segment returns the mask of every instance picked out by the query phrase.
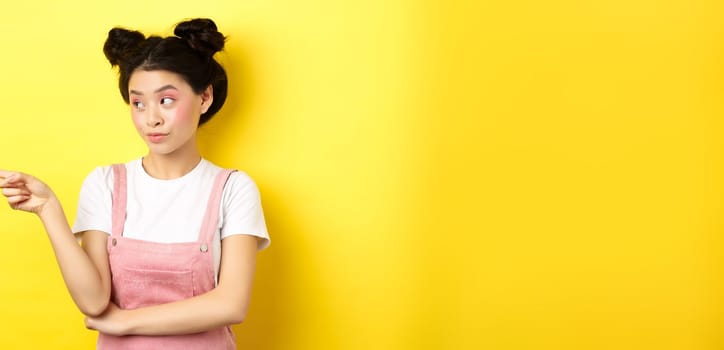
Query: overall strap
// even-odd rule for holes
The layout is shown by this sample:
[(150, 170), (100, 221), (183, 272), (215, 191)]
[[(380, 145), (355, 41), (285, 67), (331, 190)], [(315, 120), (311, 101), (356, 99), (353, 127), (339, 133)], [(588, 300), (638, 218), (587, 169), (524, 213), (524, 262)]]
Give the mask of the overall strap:
[(126, 168), (124, 164), (114, 164), (112, 166), (114, 182), (112, 196), (112, 236), (122, 236), (126, 215), (127, 180), (126, 173)]
[(216, 176), (208, 201), (205, 214), (201, 226), (201, 231), (199, 235), (199, 241), (202, 245), (201, 248), (202, 252), (206, 252), (212, 240), (218, 224), (219, 212), (221, 205), (222, 196), (225, 185), (231, 174), (236, 170), (224, 169)]

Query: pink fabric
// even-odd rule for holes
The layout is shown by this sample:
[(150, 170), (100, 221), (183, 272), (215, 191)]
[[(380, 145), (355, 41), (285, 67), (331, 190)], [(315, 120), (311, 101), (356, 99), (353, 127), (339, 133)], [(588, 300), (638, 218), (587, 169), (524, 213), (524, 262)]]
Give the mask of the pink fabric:
[[(219, 173), (214, 182), (199, 235), (198, 241), (185, 243), (158, 243), (122, 237), (126, 213), (126, 170), (124, 164), (113, 165), (114, 185), (112, 201), (112, 233), (107, 246), (112, 276), (112, 292), (111, 301), (123, 309), (132, 309), (186, 299), (209, 291), (215, 287), (213, 244), (214, 235), (218, 222), (219, 209), (224, 186), (233, 170), (224, 170)], [(167, 336), (114, 336), (99, 333), (97, 348), (104, 350), (127, 349), (236, 349), (233, 333), (228, 326), (196, 334)]]

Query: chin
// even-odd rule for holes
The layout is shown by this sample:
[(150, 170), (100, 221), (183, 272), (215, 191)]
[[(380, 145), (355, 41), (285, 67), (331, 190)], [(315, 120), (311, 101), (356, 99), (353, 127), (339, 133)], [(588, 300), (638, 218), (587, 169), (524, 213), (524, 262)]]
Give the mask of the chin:
[(148, 149), (149, 153), (163, 155), (169, 154), (173, 152), (174, 150), (173, 148), (166, 145), (156, 144), (150, 143), (152, 144), (147, 144)]

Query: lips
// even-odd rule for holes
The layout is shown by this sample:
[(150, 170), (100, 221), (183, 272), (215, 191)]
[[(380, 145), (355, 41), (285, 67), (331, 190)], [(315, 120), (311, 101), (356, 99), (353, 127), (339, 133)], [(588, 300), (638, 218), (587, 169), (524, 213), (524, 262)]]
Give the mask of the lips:
[(163, 141), (169, 135), (166, 133), (148, 133), (147, 136), (150, 142), (155, 143), (159, 143)]

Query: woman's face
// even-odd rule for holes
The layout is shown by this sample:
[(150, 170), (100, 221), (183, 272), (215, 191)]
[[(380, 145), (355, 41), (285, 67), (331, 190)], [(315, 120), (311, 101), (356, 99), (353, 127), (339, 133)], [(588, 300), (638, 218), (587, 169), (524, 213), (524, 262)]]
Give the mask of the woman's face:
[(138, 70), (131, 74), (129, 82), (129, 101), (133, 122), (139, 134), (149, 148), (149, 154), (168, 155), (189, 150), (196, 150), (196, 136), (200, 115), (208, 109), (212, 101), (212, 95), (210, 87), (200, 95), (195, 93), (189, 84), (184, 81), (178, 74), (161, 70), (146, 71)]

